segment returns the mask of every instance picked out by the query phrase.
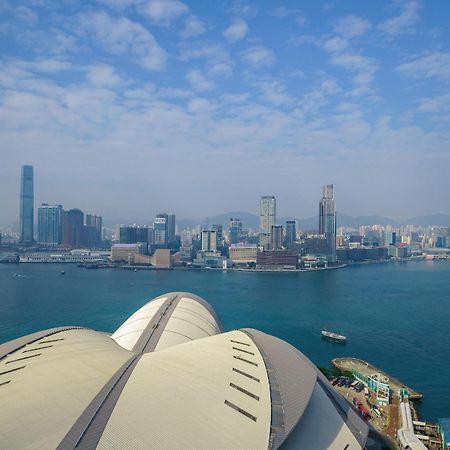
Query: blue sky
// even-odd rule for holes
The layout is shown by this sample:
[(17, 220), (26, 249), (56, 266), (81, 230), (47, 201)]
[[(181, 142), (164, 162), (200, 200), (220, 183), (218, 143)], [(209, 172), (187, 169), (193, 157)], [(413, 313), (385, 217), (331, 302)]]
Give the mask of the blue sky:
[(338, 210), (351, 214), (379, 214), (399, 218), (437, 212), (449, 213), (450, 169), (450, 3), (446, 1), (303, 1), (252, 1), (104, 0), (92, 1), (0, 0), (0, 199), (2, 224), (17, 218), (20, 165), (34, 164), (37, 202), (59, 203), (111, 217), (150, 218), (158, 211), (173, 211), (180, 217), (202, 217), (232, 210), (257, 211), (259, 195), (277, 195), (279, 215), (305, 217), (315, 214), (323, 183), (335, 183)]

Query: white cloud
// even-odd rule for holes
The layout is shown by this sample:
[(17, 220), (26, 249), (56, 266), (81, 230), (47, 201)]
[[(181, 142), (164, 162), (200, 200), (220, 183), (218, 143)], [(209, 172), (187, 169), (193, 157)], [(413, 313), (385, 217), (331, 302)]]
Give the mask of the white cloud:
[(374, 60), (365, 56), (349, 52), (344, 53), (334, 54), (331, 59), (332, 64), (342, 67), (349, 70), (354, 73), (352, 80), (355, 86), (355, 88), (352, 94), (357, 95), (363, 95), (371, 92), (369, 85), (373, 81), (374, 75), (377, 69), (377, 66)]
[(160, 70), (164, 67), (166, 60), (166, 53), (157, 43), (154, 37), (148, 30), (138, 23), (132, 21), (125, 17), (115, 18), (103, 12), (96, 12), (82, 16), (80, 22), (81, 27), (88, 34), (93, 36), (98, 43), (107, 51), (114, 54), (131, 55), (140, 65), (149, 70)]
[(91, 84), (96, 86), (100, 86), (109, 87), (117, 85), (121, 81), (119, 76), (115, 72), (114, 68), (110, 66), (106, 65), (96, 65), (88, 68), (86, 77)]
[(285, 84), (280, 81), (276, 80), (270, 80), (257, 83), (262, 92), (262, 99), (266, 101), (275, 105), (283, 106), (287, 106), (293, 103), (293, 98), (289, 95)]
[(450, 80), (450, 52), (435, 52), (425, 56), (419, 57), (411, 61), (398, 65), (396, 70), (415, 78), (437, 78)]
[(170, 24), (174, 19), (187, 12), (188, 12), (188, 7), (183, 3), (177, 0), (151, 0), (143, 7), (143, 11), (150, 17), (153, 22), (166, 26)]
[(215, 86), (213, 82), (204, 77), (204, 76), (200, 70), (195, 69), (189, 71), (186, 76), (186, 77), (191, 84), (194, 90), (199, 91), (208, 91), (214, 89)]
[(352, 38), (366, 33), (371, 27), (370, 22), (366, 19), (356, 16), (352, 15), (348, 15), (337, 20), (335, 24), (334, 29), (338, 34), (347, 38)]
[(246, 21), (242, 19), (236, 19), (223, 33), (225, 38), (231, 41), (237, 41), (243, 39), (247, 34), (249, 29)]
[(209, 74), (215, 76), (217, 75), (224, 76), (231, 74), (233, 67), (233, 63), (227, 49), (222, 45), (216, 42), (206, 41), (198, 41), (194, 42), (183, 42), (180, 46), (180, 60), (187, 62), (199, 60), (204, 60)]
[(276, 61), (276, 57), (273, 51), (262, 46), (253, 46), (241, 53), (241, 58), (244, 63), (254, 68), (255, 69), (259, 69), (273, 65)]
[(233, 72), (233, 68), (231, 64), (223, 63), (218, 63), (213, 65), (209, 68), (208, 72), (211, 76), (215, 76), (226, 77), (231, 76), (232, 72)]
[(407, 0), (409, 1), (402, 2), (401, 5), (402, 10), (400, 14), (385, 21), (380, 23), (378, 27), (381, 31), (391, 36), (399, 34), (410, 30), (420, 19), (419, 12), (420, 6), (418, 1), (412, 0)]
[(293, 8), (281, 7), (277, 7), (274, 11), (274, 15), (279, 18), (295, 18), (295, 21), (301, 26), (305, 25), (307, 21), (306, 17), (304, 15), (301, 10)]
[(419, 106), (418, 111), (426, 113), (435, 113), (443, 111), (450, 111), (450, 94), (443, 94), (445, 95), (436, 96), (422, 99)]
[(197, 16), (191, 15), (185, 20), (185, 26), (180, 35), (184, 38), (189, 38), (201, 35), (206, 31), (206, 27), (203, 21), (201, 21)]
[(339, 36), (335, 36), (335, 37), (325, 40), (323, 44), (324, 49), (329, 52), (332, 53), (338, 52), (344, 50), (348, 47), (348, 41)]

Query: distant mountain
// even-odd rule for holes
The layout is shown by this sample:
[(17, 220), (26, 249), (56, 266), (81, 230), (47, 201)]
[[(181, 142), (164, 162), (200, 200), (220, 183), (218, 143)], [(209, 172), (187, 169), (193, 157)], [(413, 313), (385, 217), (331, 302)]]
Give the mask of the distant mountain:
[(426, 215), (414, 217), (402, 222), (404, 225), (411, 224), (421, 226), (429, 226), (436, 225), (450, 227), (450, 214), (437, 213), (439, 214)]
[[(410, 224), (420, 226), (430, 226), (435, 225), (446, 226), (450, 226), (450, 214), (444, 214), (442, 213), (430, 215), (417, 216), (403, 221), (397, 221), (386, 217), (374, 215), (364, 216), (351, 216), (337, 211), (337, 226), (358, 228), (359, 226), (379, 224), (380, 225), (392, 225), (397, 226)], [(179, 231), (188, 228), (193, 228), (199, 225), (210, 226), (214, 224), (219, 224), (223, 226), (224, 230), (228, 230), (229, 220), (232, 217), (240, 218), (243, 222), (244, 229), (249, 229), (258, 230), (259, 226), (259, 216), (251, 213), (240, 211), (233, 211), (223, 214), (209, 217), (202, 219), (177, 219), (177, 224)], [(309, 231), (318, 230), (318, 216), (314, 216), (307, 218), (301, 219), (290, 217), (279, 218), (278, 223), (284, 225), (287, 220), (296, 220), (298, 228), (304, 231)], [(117, 224), (134, 224), (143, 225), (150, 224), (152, 221), (134, 218), (135, 219), (104, 219), (105, 226), (113, 226)]]

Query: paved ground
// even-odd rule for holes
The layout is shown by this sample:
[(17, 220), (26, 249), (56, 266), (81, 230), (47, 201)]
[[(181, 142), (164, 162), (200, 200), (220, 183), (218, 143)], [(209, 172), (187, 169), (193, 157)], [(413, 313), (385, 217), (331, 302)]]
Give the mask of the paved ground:
[(417, 399), (422, 398), (422, 394), (418, 393), (408, 386), (402, 383), (398, 380), (394, 378), (380, 369), (376, 367), (365, 361), (355, 358), (337, 358), (332, 360), (333, 365), (341, 370), (348, 371), (356, 370), (365, 376), (367, 376), (375, 373), (379, 373), (389, 378), (390, 389), (396, 396), (400, 389), (407, 389), (410, 395), (410, 399)]

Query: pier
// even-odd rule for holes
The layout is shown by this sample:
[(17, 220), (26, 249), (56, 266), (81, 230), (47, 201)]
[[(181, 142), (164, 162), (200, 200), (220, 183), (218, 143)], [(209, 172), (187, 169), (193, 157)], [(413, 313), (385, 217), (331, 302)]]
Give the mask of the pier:
[(388, 378), (390, 389), (395, 396), (398, 397), (406, 391), (410, 400), (418, 400), (422, 398), (424, 394), (421, 394), (375, 366), (361, 359), (347, 357), (345, 358), (336, 358), (332, 360), (333, 367), (334, 366), (342, 371), (348, 371), (354, 373), (356, 372), (367, 378), (375, 374), (379, 374), (383, 377)]

